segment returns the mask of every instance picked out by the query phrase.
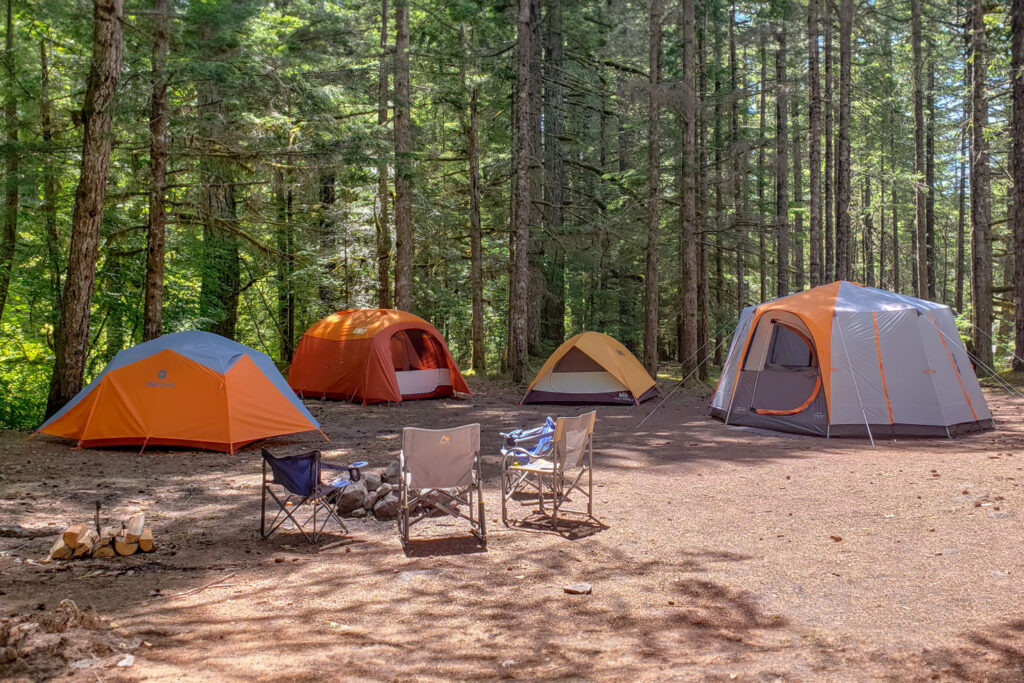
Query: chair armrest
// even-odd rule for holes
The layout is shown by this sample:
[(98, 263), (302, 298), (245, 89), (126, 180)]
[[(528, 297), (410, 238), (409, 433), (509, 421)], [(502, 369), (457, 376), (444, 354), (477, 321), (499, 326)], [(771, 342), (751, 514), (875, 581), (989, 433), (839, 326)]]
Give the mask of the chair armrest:
[(503, 471), (507, 469), (512, 462), (522, 465), (527, 464), (543, 456), (540, 455), (535, 456), (529, 451), (522, 448), (513, 448), (502, 451), (503, 459), (503, 463), (502, 467)]

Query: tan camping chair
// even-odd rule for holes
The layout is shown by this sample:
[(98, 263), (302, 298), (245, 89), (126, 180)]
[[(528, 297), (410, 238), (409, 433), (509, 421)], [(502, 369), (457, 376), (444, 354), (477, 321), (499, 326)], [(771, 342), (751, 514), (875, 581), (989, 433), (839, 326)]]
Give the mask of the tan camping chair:
[[(486, 535), (482, 489), (480, 450), (480, 424), (472, 424), (454, 428), (434, 430), (406, 427), (403, 431), (403, 447), (400, 457), (400, 496), (401, 506), (398, 522), (403, 547), (408, 547), (410, 527), (428, 517), (440, 513), (468, 520), (472, 531), (482, 546), (486, 547)], [(466, 506), (467, 512), (461, 511), (460, 506)]]
[[(593, 434), (596, 417), (596, 410), (576, 417), (559, 417), (555, 423), (555, 430), (550, 448), (539, 456), (529, 458), (526, 463), (521, 453), (510, 452), (505, 455), (502, 468), (502, 522), (508, 526), (507, 504), (515, 495), (528, 496), (536, 495), (540, 514), (548, 517), (557, 525), (559, 513), (575, 513), (593, 520)], [(564, 506), (574, 491), (586, 498), (586, 509), (571, 509)], [(548, 516), (545, 506), (545, 498), (549, 498), (552, 511)], [(582, 481), (585, 474), (587, 479), (585, 488)]]

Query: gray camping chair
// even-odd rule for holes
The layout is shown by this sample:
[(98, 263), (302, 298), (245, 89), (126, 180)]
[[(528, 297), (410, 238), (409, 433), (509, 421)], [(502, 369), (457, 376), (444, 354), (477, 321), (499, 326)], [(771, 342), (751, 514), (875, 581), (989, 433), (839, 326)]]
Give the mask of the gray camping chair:
[[(537, 496), (538, 511), (557, 525), (560, 513), (571, 513), (584, 515), (593, 520), (593, 434), (596, 417), (596, 410), (576, 417), (561, 417), (556, 420), (554, 433), (549, 449), (526, 458), (516, 449), (504, 454), (502, 469), (502, 522), (508, 526), (508, 503), (515, 496)], [(573, 491), (586, 499), (586, 510), (565, 507)], [(548, 516), (545, 506), (545, 498), (549, 499), (552, 510)], [(586, 476), (585, 487), (582, 480)]]
[[(480, 424), (471, 424), (455, 428), (434, 430), (406, 427), (403, 431), (403, 447), (400, 457), (401, 478), (400, 483), (401, 508), (398, 521), (403, 547), (408, 547), (411, 526), (439, 512), (448, 515), (469, 520), (472, 532), (485, 548), (486, 540), (480, 454)], [(463, 512), (460, 506), (465, 506), (468, 512)]]

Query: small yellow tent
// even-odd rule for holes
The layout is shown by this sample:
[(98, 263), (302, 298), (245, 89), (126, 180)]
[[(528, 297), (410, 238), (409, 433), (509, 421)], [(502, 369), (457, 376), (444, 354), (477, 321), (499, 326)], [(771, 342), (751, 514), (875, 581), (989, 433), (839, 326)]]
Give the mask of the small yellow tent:
[(563, 343), (549, 358), (531, 383), (522, 403), (593, 404), (638, 404), (659, 394), (656, 383), (627, 348), (611, 337), (597, 332), (589, 331), (574, 336)]

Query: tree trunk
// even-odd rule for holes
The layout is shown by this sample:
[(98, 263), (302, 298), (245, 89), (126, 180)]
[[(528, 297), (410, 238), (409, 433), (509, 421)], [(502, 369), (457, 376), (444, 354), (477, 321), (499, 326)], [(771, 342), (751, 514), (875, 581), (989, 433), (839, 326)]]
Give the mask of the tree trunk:
[(864, 258), (865, 284), (870, 287), (876, 286), (874, 269), (873, 218), (871, 211), (871, 182), (870, 175), (864, 175), (863, 207), (863, 227), (864, 233), (863, 238), (864, 244), (863, 248)]
[(414, 246), (413, 239), (411, 183), (413, 171), (410, 113), (411, 106), (409, 52), (409, 0), (395, 0), (396, 26), (394, 89), (395, 192), (396, 273), (395, 278), (395, 307), (407, 311), (412, 308), (412, 263)]
[(6, 141), (4, 152), (5, 178), (5, 204), (2, 233), (0, 231), (0, 319), (2, 319), (8, 294), (15, 258), (19, 201), (19, 173), (18, 118), (15, 79), (13, 4), (14, 0), (8, 0), (6, 8), (6, 27), (4, 67), (8, 81), (4, 102), (5, 133)]
[(144, 341), (158, 338), (162, 333), (162, 308), (164, 281), (164, 260), (166, 221), (165, 195), (168, 146), (167, 93), (167, 63), (169, 47), (169, 0), (154, 0), (152, 62), (152, 75), (149, 128), (150, 132), (150, 176), (146, 272), (145, 281), (143, 335)]
[(824, 283), (822, 258), (821, 193), (821, 123), (822, 107), (820, 89), (818, 42), (819, 37), (817, 11), (818, 0), (808, 0), (808, 76), (809, 122), (808, 140), (809, 144), (809, 203), (808, 207), (809, 257), (809, 280), (812, 288)]
[(822, 5), (824, 25), (824, 40), (823, 44), (825, 65), (824, 70), (824, 143), (825, 147), (823, 211), (824, 219), (824, 246), (823, 283), (830, 283), (836, 280), (835, 261), (835, 230), (834, 169), (835, 165), (833, 136), (834, 128), (833, 86), (834, 82), (833, 71), (833, 51), (832, 44), (833, 22), (831, 8), (833, 0), (824, 0)]
[(892, 178), (890, 184), (890, 199), (892, 231), (892, 290), (900, 293), (901, 286), (900, 269), (899, 226), (898, 222), (897, 205), (898, 197), (896, 176), (897, 162), (894, 131), (895, 127), (895, 108), (891, 104), (888, 112), (889, 148), (890, 168), (892, 172)]
[(787, 167), (788, 169), (787, 128), (788, 86), (786, 82), (786, 40), (784, 24), (779, 26), (775, 34), (777, 49), (775, 57), (776, 77), (776, 99), (775, 174), (776, 196), (775, 216), (776, 252), (776, 296), (781, 297), (789, 294), (790, 282), (789, 244), (790, 240), (788, 216), (789, 201)]
[[(540, 0), (530, 0), (530, 23), (531, 37), (529, 102), (530, 106), (529, 116), (530, 128), (528, 136), (529, 146), (529, 184), (530, 188), (529, 225), (532, 231), (541, 230), (543, 221), (540, 211), (540, 205), (543, 198), (542, 128), (541, 124), (543, 104), (542, 85), (544, 79), (541, 67), (544, 43), (541, 27), (541, 17)], [(540, 326), (542, 312), (547, 302), (546, 285), (542, 267), (547, 241), (531, 234), (528, 270), (528, 300), (533, 304), (527, 306), (527, 354), (537, 356), (542, 355)]]
[(529, 222), (530, 211), (529, 156), (530, 108), (529, 98), (531, 74), (530, 69), (531, 45), (530, 0), (518, 0), (516, 57), (517, 73), (515, 117), (516, 121), (515, 132), (515, 190), (513, 200), (513, 234), (515, 241), (512, 280), (510, 287), (510, 357), (509, 362), (514, 382), (521, 383), (527, 359), (527, 321)]
[(926, 238), (926, 207), (924, 122), (923, 105), (924, 77), (923, 73), (924, 67), (921, 41), (921, 13), (920, 0), (911, 0), (911, 34), (914, 128), (915, 171), (914, 186), (916, 246), (915, 254), (918, 275), (915, 296), (926, 299), (929, 289), (929, 281), (927, 269)]
[(765, 240), (765, 184), (764, 179), (766, 174), (765, 151), (767, 145), (766, 132), (767, 57), (764, 35), (762, 31), (760, 41), (760, 77), (758, 159), (757, 178), (758, 202), (759, 266), (760, 294), (759, 303), (767, 300), (768, 263)]
[(319, 255), (322, 272), (318, 281), (318, 292), (322, 313), (332, 313), (339, 309), (337, 294), (338, 290), (336, 272), (338, 266), (337, 257), (337, 221), (335, 215), (336, 189), (336, 178), (334, 173), (330, 170), (321, 172), (318, 183), (319, 217)]
[(851, 40), (854, 9), (852, 0), (840, 0), (839, 10), (840, 30), (840, 81), (837, 166), (836, 171), (836, 193), (837, 197), (836, 218), (836, 278), (842, 280), (848, 280), (852, 278), (851, 258), (852, 234), (849, 214), (851, 195), (850, 103), (851, 93)]
[(1015, 321), (1015, 346), (1013, 362), (1013, 370), (1024, 373), (1024, 0), (1012, 0), (1011, 13), (1011, 94), (1012, 108), (1010, 169), (1013, 186), (1011, 190), (1012, 209), (1010, 213), (1014, 248), (1014, 271), (1013, 282)]
[[(746, 142), (740, 135), (739, 101), (741, 94), (741, 86), (739, 81), (737, 51), (735, 31), (736, 19), (736, 10), (734, 2), (730, 14), (729, 37), (729, 57), (731, 100), (730, 107), (733, 166), (733, 191), (734, 213), (733, 229), (735, 236), (736, 260), (736, 292), (737, 314), (746, 306), (745, 253), (748, 247), (747, 206), (747, 151)], [(716, 260), (716, 268), (720, 271), (721, 259)], [(716, 277), (721, 279), (721, 273), (716, 271)]]
[(110, 109), (120, 76), (123, 45), (121, 21), (123, 8), (122, 0), (95, 0), (93, 6), (93, 54), (82, 113), (83, 121), (83, 141), (80, 178), (75, 197), (67, 274), (61, 305), (61, 315), (55, 333), (55, 362), (45, 414), (51, 416), (81, 389), (89, 340), (89, 315), (95, 280), (95, 273), (112, 141), (112, 121)]
[(295, 309), (294, 286), (292, 281), (294, 270), (294, 238), (290, 209), (291, 195), (282, 165), (277, 165), (273, 172), (273, 189), (276, 208), (276, 217), (275, 236), (278, 253), (277, 259), (278, 318), (279, 358), (283, 363), (291, 362), (294, 352), (294, 315)]
[(549, 73), (544, 90), (545, 113), (544, 118), (545, 187), (546, 201), (545, 221), (549, 237), (548, 258), (545, 262), (545, 292), (541, 336), (546, 341), (560, 344), (565, 338), (565, 250), (562, 242), (563, 220), (563, 189), (565, 182), (564, 162), (561, 139), (564, 135), (564, 99), (562, 83), (563, 53), (562, 0), (550, 0), (547, 18), (545, 65)]
[(793, 249), (792, 261), (794, 265), (795, 291), (802, 291), (805, 287), (806, 274), (804, 264), (803, 243), (803, 209), (804, 203), (802, 185), (803, 169), (802, 165), (801, 138), (799, 98), (795, 88), (791, 98), (792, 117), (791, 124), (793, 140), (792, 146), (793, 184), (793, 190), (792, 201), (795, 208), (792, 245)]
[(879, 152), (879, 192), (878, 190), (879, 202), (878, 257), (879, 257), (878, 274), (878, 287), (885, 290), (887, 286), (886, 275), (886, 236), (885, 191), (885, 147), (880, 145)]
[(470, 224), (472, 315), (471, 327), (472, 349), (472, 370), (482, 373), (486, 372), (484, 337), (484, 328), (482, 254), (482, 232), (480, 210), (480, 198), (477, 119), (478, 92), (475, 85), (471, 93), (468, 138), (470, 194)]
[(650, 375), (656, 378), (659, 363), (658, 340), (659, 306), (658, 295), (658, 241), (660, 221), (658, 199), (660, 183), (660, 96), (661, 42), (661, 0), (651, 0), (649, 15), (648, 169), (647, 198), (648, 205), (645, 266), (643, 364)]
[(975, 354), (980, 362), (991, 367), (992, 363), (992, 251), (988, 156), (987, 142), (985, 138), (988, 115), (986, 95), (987, 65), (987, 48), (984, 22), (985, 0), (973, 0), (971, 20), (972, 100), (970, 167), (971, 171), (970, 192), (972, 264), (972, 298), (974, 314), (972, 337)]
[(925, 210), (925, 229), (924, 233), (925, 245), (925, 277), (927, 284), (927, 299), (936, 300), (936, 290), (935, 217), (934, 213), (935, 185), (934, 143), (935, 105), (934, 99), (935, 87), (935, 68), (930, 58), (927, 63), (926, 117), (925, 142), (925, 191), (926, 195)]
[(381, 0), (380, 55), (378, 70), (377, 96), (378, 114), (378, 130), (381, 137), (377, 167), (377, 199), (378, 209), (375, 224), (375, 244), (377, 275), (377, 302), (379, 308), (391, 308), (392, 303), (390, 275), (392, 242), (389, 221), (388, 165), (386, 151), (389, 132), (387, 128), (389, 83), (387, 59), (388, 55), (388, 0)]
[[(960, 155), (958, 163), (958, 205), (956, 247), (955, 282), (954, 296), (956, 309), (958, 313), (964, 312), (964, 285), (966, 265), (965, 243), (966, 223), (966, 181), (967, 169), (966, 164), (968, 149), (967, 122), (969, 118), (969, 96), (964, 96), (964, 105), (963, 120), (960, 129)], [(964, 92), (968, 93), (970, 89), (969, 69), (971, 65), (965, 65), (964, 72)]]
[(44, 151), (48, 158), (43, 167), (43, 215), (44, 233), (53, 306), (50, 317), (55, 324), (59, 316), (62, 285), (63, 262), (61, 244), (57, 226), (57, 194), (58, 190), (56, 169), (52, 159), (55, 153), (51, 146), (53, 141), (52, 103), (49, 92), (49, 67), (46, 46), (47, 38), (40, 38), (41, 79), (40, 104), (41, 131)]
[(200, 208), (203, 224), (203, 249), (200, 300), (200, 314), (207, 330), (232, 339), (235, 332), (240, 282), (240, 268), (236, 230), (236, 208), (233, 164), (230, 157), (214, 147), (227, 136), (226, 106), (218, 84), (211, 80), (200, 84), (197, 89), (197, 109), (201, 119), (201, 138), (206, 141), (207, 148), (200, 160)]

